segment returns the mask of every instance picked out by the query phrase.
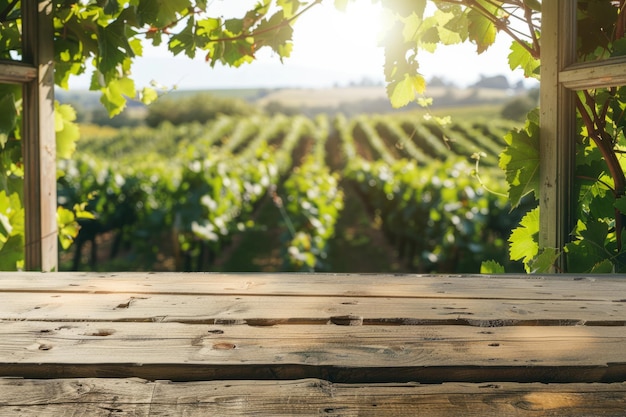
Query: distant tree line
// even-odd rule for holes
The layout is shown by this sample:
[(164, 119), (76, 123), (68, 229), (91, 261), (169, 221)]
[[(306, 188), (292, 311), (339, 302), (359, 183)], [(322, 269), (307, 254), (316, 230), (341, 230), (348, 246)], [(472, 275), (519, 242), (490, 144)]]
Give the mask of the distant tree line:
[[(264, 113), (272, 115), (280, 113), (287, 115), (301, 114), (312, 117), (318, 114), (342, 114), (349, 116), (366, 113), (388, 113), (394, 111), (387, 98), (341, 102), (331, 106), (297, 106), (286, 104), (278, 100), (272, 100), (262, 106), (254, 102), (270, 92), (260, 89), (258, 95), (246, 98), (221, 96), (210, 92), (180, 92), (165, 94), (149, 106), (129, 101), (127, 109), (112, 119), (106, 110), (99, 104), (97, 96), (92, 94), (67, 93), (61, 92), (58, 99), (62, 102), (72, 103), (78, 111), (78, 122), (103, 126), (119, 127), (145, 125), (155, 127), (166, 121), (174, 125), (196, 122), (203, 123), (214, 119), (219, 115), (247, 115)], [(461, 88), (441, 78), (433, 77), (429, 82), (430, 87), (445, 87), (445, 93), (435, 98), (431, 108), (457, 107), (484, 104), (504, 104), (500, 115), (505, 118), (515, 120), (523, 120), (528, 112), (538, 105), (538, 90), (527, 90), (523, 95), (519, 93), (524, 83), (511, 85), (504, 76), (483, 77), (467, 89), (471, 92), (462, 96), (458, 94)], [(481, 95), (481, 89), (513, 90), (518, 93), (508, 101), (503, 103), (502, 98), (491, 99)], [(419, 108), (418, 104), (412, 103), (407, 108)]]

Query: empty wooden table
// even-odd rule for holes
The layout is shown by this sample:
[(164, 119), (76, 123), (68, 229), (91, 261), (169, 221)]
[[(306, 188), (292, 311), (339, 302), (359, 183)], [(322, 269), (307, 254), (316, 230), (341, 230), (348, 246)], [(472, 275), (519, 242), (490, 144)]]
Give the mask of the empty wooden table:
[(72, 415), (99, 416), (249, 416), (253, 415), (398, 416), (542, 416), (626, 416), (626, 276), (465, 276), (292, 274), (0, 273), (0, 415), (49, 416)]

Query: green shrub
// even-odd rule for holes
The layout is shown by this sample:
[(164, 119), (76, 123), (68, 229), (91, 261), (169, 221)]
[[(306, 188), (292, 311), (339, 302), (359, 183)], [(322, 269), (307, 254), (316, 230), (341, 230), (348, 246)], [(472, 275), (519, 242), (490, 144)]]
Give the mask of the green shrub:
[(522, 121), (526, 119), (528, 112), (537, 106), (537, 101), (532, 98), (529, 93), (529, 95), (525, 95), (516, 97), (507, 102), (503, 107), (501, 111), (501, 117), (512, 120), (518, 121)]
[(146, 117), (146, 123), (150, 126), (155, 127), (164, 121), (168, 121), (175, 125), (193, 122), (199, 122), (203, 123), (215, 119), (219, 114), (232, 115), (247, 115), (259, 113), (258, 108), (244, 100), (231, 98), (219, 97), (206, 93), (200, 93), (192, 95), (178, 98), (169, 96), (161, 98), (148, 107), (148, 113)]

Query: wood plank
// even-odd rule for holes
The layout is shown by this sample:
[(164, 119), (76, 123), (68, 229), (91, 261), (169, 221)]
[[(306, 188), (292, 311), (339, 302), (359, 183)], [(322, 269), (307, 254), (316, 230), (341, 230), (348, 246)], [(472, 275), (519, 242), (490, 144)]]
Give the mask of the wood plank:
[(99, 417), (122, 416), (150, 416), (150, 405), (155, 384), (140, 379), (112, 379), (38, 380), (4, 379), (0, 378), (0, 416), (39, 416), (43, 417), (74, 416), (78, 415)]
[(136, 379), (82, 379), (36, 380), (0, 379), (0, 415), (55, 417), (60, 415), (123, 416), (254, 416), (320, 416), (412, 416), (445, 417), (455, 415), (482, 417), (567, 415), (571, 417), (594, 416), (622, 416), (626, 399), (626, 384), (538, 384), (492, 383), (483, 384), (447, 383), (439, 385), (401, 384), (334, 384), (324, 380), (310, 379), (291, 381), (240, 381), (176, 382), (163, 381), (149, 382)]
[(29, 82), (37, 78), (37, 70), (34, 66), (20, 62), (6, 61), (0, 60), (0, 83), (16, 84)]
[[(546, 3), (542, 9), (540, 112), (540, 161), (539, 190), (540, 221), (539, 244), (541, 248), (556, 248), (560, 251), (569, 240), (574, 221), (572, 205), (574, 148), (573, 131), (575, 124), (575, 111), (572, 91), (563, 86), (559, 77), (561, 70), (574, 62), (576, 47), (576, 2), (568, 0), (553, 0)], [(565, 256), (560, 256), (558, 262), (558, 272), (567, 272), (566, 267)]]
[[(259, 386), (257, 382), (230, 382), (229, 393), (215, 389), (211, 390), (203, 383), (166, 384), (160, 383), (155, 391), (155, 402), (163, 401), (166, 405), (176, 402), (178, 411), (190, 416), (201, 416), (203, 411), (214, 411), (218, 414), (240, 410), (236, 415), (299, 415), (366, 416), (486, 416), (565, 415), (569, 416), (616, 415), (623, 413), (624, 385), (609, 386), (595, 384), (591, 386), (544, 385), (536, 384), (464, 384), (422, 385), (417, 384), (387, 385), (334, 384), (319, 380), (303, 380), (277, 384), (272, 382)], [(161, 407), (155, 407), (155, 415), (168, 415), (169, 411), (161, 412)], [(595, 409), (596, 400), (603, 404)], [(215, 391), (222, 395), (216, 398)]]
[(340, 297), (371, 297), (463, 299), (542, 300), (570, 300), (577, 302), (585, 300), (608, 301), (626, 299), (626, 279), (620, 275), (549, 275), (545, 276), (519, 275), (492, 276), (480, 275), (410, 275), (358, 274), (320, 274), (257, 273), (249, 274), (233, 273), (229, 274), (213, 273), (56, 273), (52, 275), (30, 272), (0, 273), (0, 293), (25, 292), (85, 293), (100, 294), (119, 293), (132, 294), (263, 295), (290, 295)]
[(576, 90), (603, 88), (626, 85), (626, 57), (622, 56), (620, 57), (614, 57), (598, 61), (579, 63), (573, 64), (565, 68), (559, 75), (560, 81), (568, 88)]
[(22, 134), (24, 167), (25, 251), (25, 266), (26, 270), (53, 271), (57, 269), (58, 255), (58, 236), (56, 218), (57, 203), (56, 194), (56, 142), (54, 108), (54, 32), (52, 17), (53, 9), (52, 0), (22, 2), (23, 26), (23, 39), (24, 61), (30, 63), (37, 68), (37, 77), (23, 86), (23, 123)]
[(467, 326), (369, 326), (301, 325), (259, 327), (168, 323), (8, 322), (0, 325), (0, 376), (45, 377), (139, 377), (149, 379), (193, 380), (212, 379), (292, 379), (314, 377), (339, 382), (444, 382), (448, 381), (595, 382), (626, 381), (626, 335), (622, 327), (593, 327), (581, 326), (559, 327), (505, 327), (479, 328)]
[(224, 323), (259, 325), (286, 324), (324, 324), (339, 320), (343, 317), (353, 317), (367, 325), (427, 325), (516, 326), (554, 326), (585, 325), (626, 326), (626, 302), (586, 301), (557, 301), (445, 299), (361, 297), (285, 296), (277, 297), (266, 295), (181, 295), (117, 293), (112, 294), (46, 293), (11, 292), (0, 294), (0, 320), (61, 321), (76, 321), (173, 322), (205, 324)]

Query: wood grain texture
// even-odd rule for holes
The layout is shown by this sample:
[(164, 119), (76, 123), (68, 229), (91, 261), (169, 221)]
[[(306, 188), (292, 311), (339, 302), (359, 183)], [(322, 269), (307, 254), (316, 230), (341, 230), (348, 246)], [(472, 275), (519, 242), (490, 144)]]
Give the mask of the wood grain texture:
[(195, 380), (232, 378), (239, 379), (289, 379), (313, 377), (342, 382), (418, 381), (423, 382), (468, 381), (503, 380), (526, 382), (584, 382), (625, 380), (626, 350), (619, 348), (626, 344), (626, 334), (622, 327), (541, 327), (401, 326), (349, 326), (327, 325), (252, 326), (194, 325), (176, 323), (72, 322), (4, 322), (0, 328), (0, 376), (44, 377), (133, 376), (151, 379)]
[(401, 384), (334, 384), (324, 380), (310, 379), (291, 381), (218, 381), (179, 383), (165, 381), (149, 382), (136, 379), (74, 379), (40, 380), (0, 379), (0, 415), (23, 416), (48, 416), (71, 415), (100, 416), (206, 416), (210, 415), (245, 416), (395, 416), (503, 416), (623, 416), (626, 391), (624, 384), (532, 384), (498, 383), (474, 384), (448, 383), (439, 385)]
[(83, 415), (88, 416), (243, 416), (268, 415), (393, 416), (562, 416), (624, 415), (626, 370), (626, 280), (618, 276), (477, 277), (302, 274), (162, 274), (0, 273), (0, 415), (35, 416)]
[(468, 299), (361, 297), (288, 296), (274, 297), (270, 295), (200, 295), (120, 293), (103, 294), (26, 292), (0, 293), (0, 320), (63, 321), (151, 321), (213, 324), (218, 323), (234, 323), (256, 325), (289, 324), (323, 324), (331, 322), (337, 317), (348, 316), (360, 317), (365, 325), (426, 325), (430, 324), (484, 326), (533, 326), (603, 325), (620, 326), (626, 325), (626, 302), (617, 301), (547, 300), (492, 300)]
[(56, 217), (57, 202), (56, 197), (56, 141), (54, 107), (54, 47), (53, 6), (51, 0), (22, 2), (23, 26), (23, 60), (37, 68), (37, 77), (23, 85), (23, 128), (22, 132), (24, 171), (25, 248), (25, 266), (26, 270), (47, 271), (57, 270), (58, 252), (58, 237)]
[(249, 274), (189, 273), (56, 273), (51, 275), (24, 272), (12, 273), (0, 272), (0, 293), (24, 292), (111, 294), (115, 293), (152, 294), (230, 295), (270, 295), (275, 297), (291, 295), (335, 297), (369, 297), (501, 300), (534, 300), (610, 301), (626, 299), (624, 288), (626, 279), (616, 275), (593, 276), (585, 275), (556, 275), (540, 276), (518, 275), (497, 276), (395, 275), (373, 274), (331, 274), (253, 273)]
[(626, 57), (614, 57), (598, 61), (579, 63), (568, 66), (559, 74), (560, 80), (566, 87), (575, 90), (603, 88), (626, 85)]
[[(553, 0), (546, 3), (542, 11), (541, 67), (540, 101), (540, 143), (539, 156), (540, 160), (538, 185), (540, 190), (535, 190), (540, 209), (539, 246), (543, 248), (563, 248), (566, 243), (570, 241), (570, 234), (575, 222), (573, 211), (573, 177), (575, 154), (575, 148), (573, 139), (576, 123), (574, 101), (574, 93), (563, 85), (560, 78), (561, 70), (575, 61), (576, 41), (576, 2), (568, 0)], [(566, 254), (558, 258), (557, 267), (559, 271), (566, 272)]]
[(11, 83), (11, 84), (28, 82), (34, 80), (37, 76), (37, 70), (34, 66), (20, 62), (6, 61), (0, 61), (0, 83)]

